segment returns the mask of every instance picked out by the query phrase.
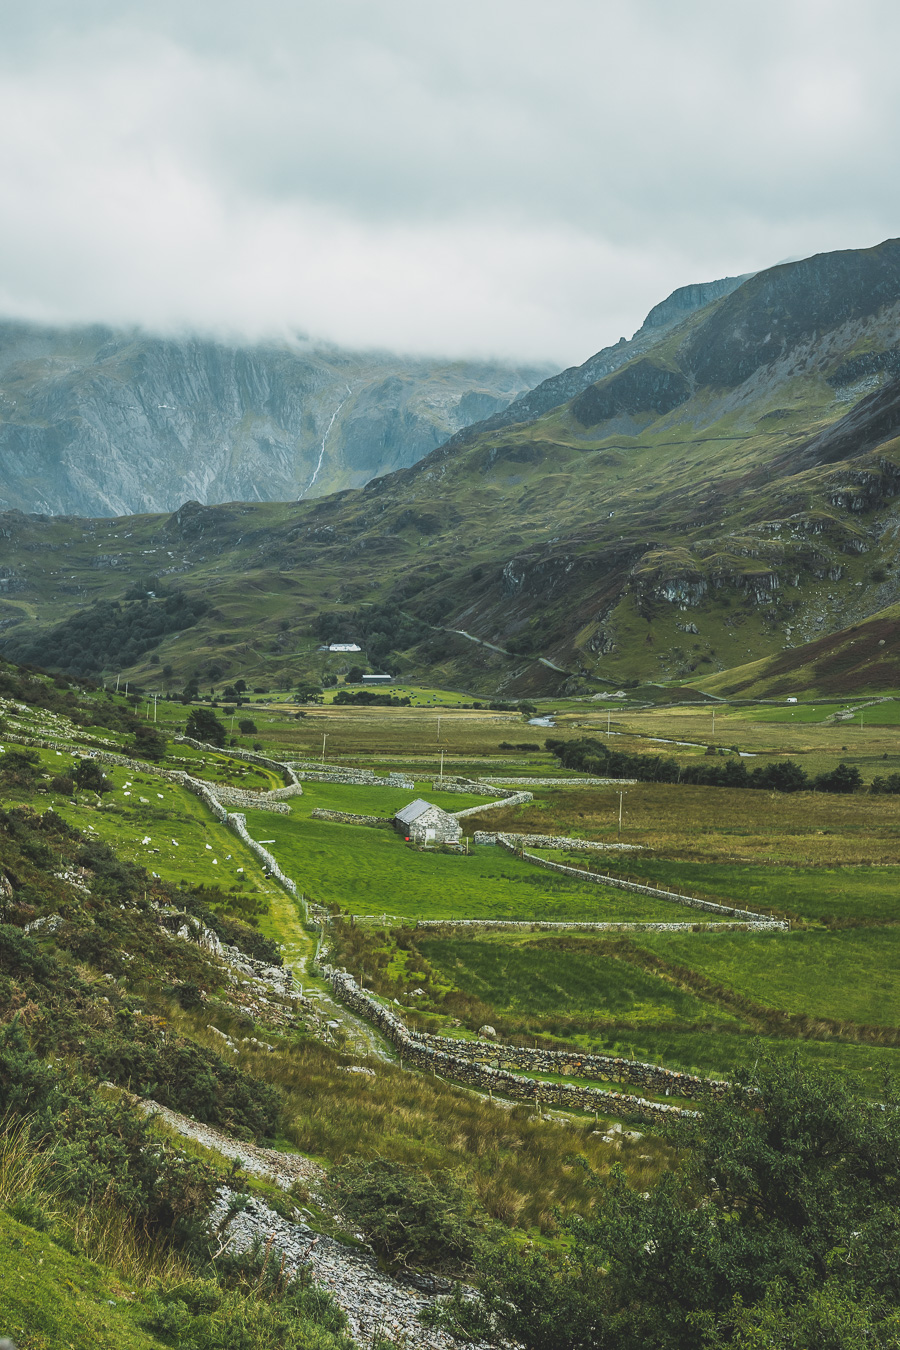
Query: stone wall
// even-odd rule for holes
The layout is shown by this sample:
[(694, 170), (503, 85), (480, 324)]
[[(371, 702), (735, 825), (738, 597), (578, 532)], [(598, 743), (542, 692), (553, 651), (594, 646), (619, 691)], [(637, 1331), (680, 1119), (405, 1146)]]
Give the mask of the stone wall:
[(299, 892), (295, 882), (283, 873), (274, 857), (266, 848), (251, 837), (246, 828), (246, 821), (242, 813), (226, 814), (226, 823), (241, 839), (250, 850), (263, 864), (274, 878), (295, 898)]
[(489, 777), (482, 781), (493, 788), (500, 785), (541, 786), (623, 786), (635, 785), (637, 780), (585, 776), (576, 778), (566, 777)]
[(459, 793), (481, 795), (494, 799), (498, 797), (509, 799), (518, 794), (512, 789), (499, 788), (494, 784), (486, 781), (469, 779), (458, 777), (444, 777), (433, 780), (432, 790), (450, 793)]
[[(582, 850), (613, 851), (642, 851), (644, 846), (628, 844), (599, 842), (562, 837), (520, 833), (504, 831), (504, 837), (521, 845), (540, 848), (578, 851)], [(496, 844), (498, 840), (498, 832), (476, 831), (474, 837), (474, 844)]]
[(311, 819), (323, 820), (338, 823), (384, 828), (392, 828), (393, 820), (389, 818), (371, 815), (358, 814), (322, 808), (315, 808), (310, 814)]
[(458, 821), (485, 811), (495, 810), (502, 807), (518, 805), (533, 800), (533, 794), (529, 792), (520, 792), (509, 795), (500, 800), (469, 808), (453, 813)]
[(790, 930), (790, 924), (756, 912), (728, 906), (641, 884), (553, 862), (523, 851), (512, 837), (499, 833), (496, 837), (498, 844), (514, 854), (518, 854), (537, 866), (593, 883), (605, 885), (671, 901), (689, 907), (729, 916), (746, 922), (754, 927), (766, 927), (771, 929)]
[(320, 761), (308, 760), (292, 760), (289, 764), (296, 777), (305, 781), (329, 782), (344, 785), (400, 787), (406, 790), (415, 790), (415, 783), (404, 774), (392, 773), (385, 776), (378, 776), (372, 770), (360, 769), (349, 766), (327, 766)]
[(774, 920), (722, 922), (700, 921), (669, 922), (665, 921), (550, 921), (528, 920), (446, 919), (430, 920), (420, 919), (416, 924), (417, 928), (449, 931), (463, 929), (472, 932), (482, 929), (493, 931), (570, 931), (615, 932), (643, 931), (708, 933), (712, 934), (730, 931), (783, 930), (789, 926)]
[[(290, 808), (288, 804), (278, 799), (280, 792), (259, 793), (222, 784), (215, 784), (213, 789), (217, 798), (223, 803), (230, 806), (261, 810), (281, 814), (289, 814)], [(293, 795), (298, 790), (294, 787), (282, 790)]]
[(290, 784), (287, 788), (273, 790), (269, 795), (274, 797), (276, 793), (284, 796), (303, 795), (299, 780), (290, 762), (275, 760), (259, 753), (231, 747), (220, 747), (198, 741), (186, 736), (175, 736), (174, 741), (179, 744), (188, 744), (194, 748), (218, 755), (222, 755), (268, 768), (290, 779)]
[(428, 1042), (432, 1048), (461, 1056), (475, 1063), (486, 1063), (498, 1068), (509, 1067), (532, 1070), (539, 1073), (595, 1079), (603, 1082), (626, 1083), (655, 1093), (690, 1098), (711, 1095), (720, 1095), (731, 1086), (727, 1082), (709, 1079), (622, 1057), (580, 1053), (574, 1050), (555, 1051), (542, 1048), (520, 1047), (484, 1040), (459, 1040), (448, 1037), (409, 1033)]
[[(377, 1027), (398, 1050), (402, 1061), (476, 1088), (535, 1103), (614, 1115), (639, 1116), (658, 1120), (672, 1117), (697, 1114), (666, 1103), (650, 1101), (640, 1096), (573, 1084), (557, 1084), (534, 1079), (482, 1062), (461, 1048), (461, 1044), (446, 1038), (411, 1032), (397, 1015), (360, 987), (347, 972), (323, 965), (323, 971), (337, 997), (355, 1012)], [(718, 1096), (726, 1085), (710, 1083), (709, 1090)], [(699, 1090), (685, 1074), (685, 1085), (699, 1096)], [(622, 1060), (623, 1075), (633, 1062)], [(674, 1091), (674, 1083), (668, 1082), (662, 1090)], [(639, 1066), (651, 1074), (656, 1066)], [(498, 1047), (491, 1046), (496, 1062)]]

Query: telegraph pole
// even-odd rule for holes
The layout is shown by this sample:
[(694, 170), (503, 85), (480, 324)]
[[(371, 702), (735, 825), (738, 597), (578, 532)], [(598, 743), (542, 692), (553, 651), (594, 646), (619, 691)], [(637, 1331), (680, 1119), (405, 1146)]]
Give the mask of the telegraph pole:
[(443, 780), (443, 767), (444, 753), (441, 749), (440, 762), (440, 779), (441, 785)]
[(322, 751), (321, 759), (324, 764), (325, 756), (325, 746), (327, 738), (327, 733), (323, 734)]
[(618, 833), (621, 834), (623, 817), (623, 803), (624, 791), (620, 790), (619, 795), (619, 806), (618, 829)]
[(607, 736), (609, 737), (611, 734), (611, 712), (608, 708), (607, 719)]

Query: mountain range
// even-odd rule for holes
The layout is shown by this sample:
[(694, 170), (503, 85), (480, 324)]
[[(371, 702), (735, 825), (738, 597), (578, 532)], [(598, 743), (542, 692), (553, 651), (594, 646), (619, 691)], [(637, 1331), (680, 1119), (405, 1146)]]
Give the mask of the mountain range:
[(883, 616), (871, 653), (853, 667), (855, 689), (899, 684), (891, 606), (900, 601), (897, 537), (900, 515), (900, 239), (873, 248), (822, 254), (746, 276), (682, 289), (656, 308), (630, 342), (622, 341), (459, 430), (416, 463), (316, 501), (208, 506), (193, 501), (168, 514), (86, 520), (37, 518), (8, 511), (0, 520), (7, 654), (52, 665), (68, 660), (53, 625), (92, 601), (155, 592), (134, 604), (157, 605), (166, 587), (205, 597), (210, 607), (188, 632), (168, 636), (125, 668), (143, 679), (154, 676), (153, 660), (171, 666), (173, 679), (288, 678), (322, 671), (321, 638), (359, 638), (377, 664), (474, 688), (516, 694), (675, 678), (706, 682), (735, 667), (797, 654), (768, 684), (781, 691), (817, 666), (803, 661), (802, 647)]
[(3, 469), (0, 505), (29, 512), (99, 516), (173, 510), (189, 498), (207, 502), (312, 498), (341, 488), (362, 486), (373, 477), (416, 462), (462, 426), (497, 411), (547, 373), (550, 368), (471, 361), (444, 361), (314, 347), (305, 341), (232, 346), (215, 340), (166, 338), (100, 327), (53, 329), (8, 322), (0, 325), (0, 459)]

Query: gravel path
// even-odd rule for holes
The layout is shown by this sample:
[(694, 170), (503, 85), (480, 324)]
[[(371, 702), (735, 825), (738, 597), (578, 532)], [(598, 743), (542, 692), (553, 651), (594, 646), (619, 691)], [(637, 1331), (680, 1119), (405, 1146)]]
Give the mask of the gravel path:
[(348, 1316), (351, 1333), (360, 1346), (369, 1347), (376, 1336), (386, 1337), (411, 1350), (454, 1350), (454, 1343), (445, 1333), (424, 1327), (417, 1318), (432, 1298), (381, 1273), (373, 1256), (311, 1230), (308, 1226), (283, 1219), (257, 1198), (251, 1201), (248, 1206), (225, 1223), (233, 1193), (223, 1186), (210, 1216), (214, 1228), (222, 1225), (221, 1238), (231, 1250), (246, 1251), (258, 1243), (265, 1249), (271, 1243), (273, 1255), (280, 1261), (284, 1257), (286, 1271), (293, 1272), (308, 1264), (318, 1285), (328, 1290)]
[(136, 1104), (145, 1114), (158, 1116), (175, 1131), (217, 1151), (227, 1158), (239, 1161), (246, 1172), (272, 1181), (283, 1189), (288, 1190), (299, 1180), (314, 1192), (318, 1191), (326, 1175), (323, 1167), (302, 1155), (261, 1148), (246, 1142), (240, 1142), (212, 1126), (198, 1122), (150, 1100), (134, 1098)]
[[(316, 1284), (328, 1290), (348, 1316), (352, 1336), (365, 1348), (379, 1335), (396, 1341), (409, 1350), (453, 1350), (454, 1342), (443, 1333), (423, 1327), (418, 1320), (419, 1311), (434, 1299), (431, 1295), (382, 1273), (373, 1255), (316, 1232), (306, 1225), (282, 1218), (257, 1197), (251, 1200), (246, 1209), (224, 1224), (234, 1192), (223, 1186), (210, 1216), (210, 1223), (231, 1250), (246, 1251), (259, 1241), (265, 1248), (270, 1242), (277, 1259), (285, 1258), (285, 1269), (292, 1271), (309, 1264)], [(175, 1131), (240, 1162), (246, 1172), (271, 1180), (287, 1191), (299, 1180), (316, 1195), (326, 1174), (323, 1167), (307, 1158), (238, 1141), (221, 1131), (148, 1100), (133, 1099), (147, 1115), (157, 1115)]]

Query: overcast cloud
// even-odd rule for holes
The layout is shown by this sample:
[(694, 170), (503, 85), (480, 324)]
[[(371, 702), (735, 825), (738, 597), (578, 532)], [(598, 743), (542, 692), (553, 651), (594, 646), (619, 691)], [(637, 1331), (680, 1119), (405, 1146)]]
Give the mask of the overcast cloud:
[(96, 321), (254, 337), (298, 331), (347, 346), (577, 362), (637, 327), (648, 308), (679, 284), (758, 269), (790, 256), (873, 244), (900, 231), (900, 179), (896, 167), (900, 112), (900, 8), (880, 0), (617, 0), (254, 0), (89, 0), (0, 2), (0, 313), (55, 322)]

